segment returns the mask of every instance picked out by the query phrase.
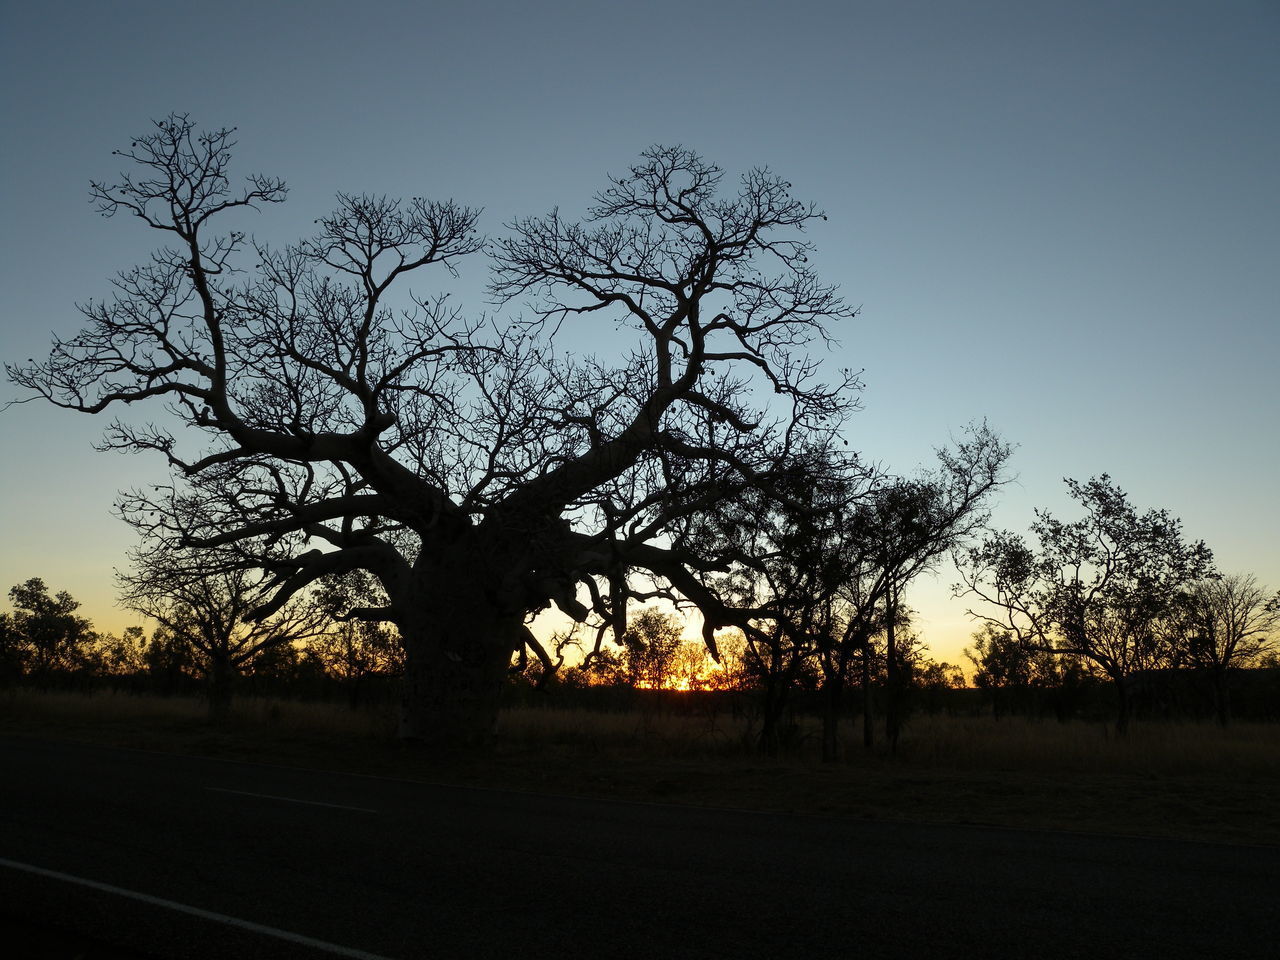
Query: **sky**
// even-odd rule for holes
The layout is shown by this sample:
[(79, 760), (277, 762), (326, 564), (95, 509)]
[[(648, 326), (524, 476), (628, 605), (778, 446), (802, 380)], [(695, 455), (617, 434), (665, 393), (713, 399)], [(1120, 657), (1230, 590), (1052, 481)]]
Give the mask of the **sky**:
[[(113, 273), (144, 259), (156, 241), (138, 222), (100, 219), (88, 204), (88, 180), (113, 178), (120, 166), (110, 153), (170, 111), (187, 112), (203, 127), (237, 126), (236, 170), (284, 177), (291, 199), (248, 224), (254, 235), (278, 244), (304, 236), (338, 191), (453, 199), (486, 209), (480, 227), (493, 236), (517, 216), (583, 212), (593, 193), (652, 144), (685, 144), (732, 175), (766, 165), (829, 215), (812, 234), (817, 272), (861, 309), (825, 362), (864, 370), (863, 407), (846, 429), (851, 447), (901, 473), (920, 467), (967, 423), (984, 418), (1017, 448), (992, 524), (1025, 532), (1038, 506), (1074, 520), (1063, 479), (1109, 473), (1140, 510), (1165, 507), (1214, 550), (1220, 567), (1280, 588), (1280, 384), (1280, 4), (1274, 0), (1099, 2), (665, 2), (238, 2), (1, 2), (4, 215), (0, 231), (0, 358), (12, 363), (45, 355), (52, 332), (70, 336), (82, 325), (74, 304), (107, 294)], [(0, 590), (35, 576), (77, 598), (100, 629), (117, 631), (137, 620), (116, 606), (112, 570), (123, 565), (134, 534), (110, 512), (117, 490), (162, 478), (156, 461), (93, 451), (107, 420), (64, 412), (38, 400), (0, 411)], [(950, 591), (957, 574), (944, 566), (907, 595), (935, 657), (959, 663), (974, 626)], [(463, 269), (479, 312), (486, 267), (478, 259)], [(22, 397), (5, 381), (0, 401)]]

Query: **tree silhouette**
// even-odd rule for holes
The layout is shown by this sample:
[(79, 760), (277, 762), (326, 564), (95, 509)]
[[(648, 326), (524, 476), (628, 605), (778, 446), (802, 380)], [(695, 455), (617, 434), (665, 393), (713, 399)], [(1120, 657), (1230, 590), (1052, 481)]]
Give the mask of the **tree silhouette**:
[(913, 478), (897, 478), (875, 485), (843, 522), (840, 545), (843, 573), (837, 596), (837, 628), (818, 634), (825, 695), (823, 757), (833, 762), (839, 754), (838, 725), (850, 666), (856, 654), (862, 673), (864, 717), (864, 746), (871, 747), (870, 687), (875, 636), (884, 635), (885, 733), (891, 747), (895, 749), (902, 722), (901, 701), (908, 677), (902, 675), (904, 649), (897, 636), (898, 627), (906, 625), (902, 597), (910, 582), (974, 537), (987, 521), (987, 503), (1005, 480), (1005, 470), (1013, 449), (984, 424), (971, 427), (965, 439), (937, 451), (938, 467)]
[(1280, 593), (1271, 595), (1250, 575), (1225, 575), (1196, 582), (1187, 589), (1180, 607), (1174, 611), (1175, 627), (1183, 633), (1188, 661), (1209, 675), (1214, 695), (1215, 712), (1221, 724), (1226, 725), (1230, 720), (1229, 678), (1232, 671), (1256, 663), (1280, 642)]
[(202, 672), (198, 665), (200, 654), (184, 636), (176, 634), (170, 629), (160, 626), (152, 634), (142, 650), (143, 666), (152, 687), (165, 696), (189, 689), (193, 680), (198, 680)]
[(755, 615), (744, 633), (746, 666), (759, 685), (762, 723), (757, 745), (764, 753), (776, 754), (794, 731), (784, 720), (788, 715), (796, 687), (817, 687), (819, 636), (833, 631), (834, 603), (847, 572), (840, 545), (841, 525), (845, 510), (873, 483), (872, 472), (853, 458), (819, 457), (795, 466), (784, 482), (724, 502), (707, 519), (707, 539), (732, 545), (722, 551), (739, 559), (727, 573), (710, 577), (707, 586), (739, 609), (752, 610)]
[(78, 671), (90, 665), (92, 645), (97, 638), (91, 622), (74, 612), (81, 606), (66, 590), (51, 596), (42, 578), (32, 578), (8, 590), (13, 611), (0, 616), (0, 679), (23, 677), (39, 685), (46, 685), (57, 677)]
[(711, 579), (710, 585), (753, 614), (747, 634), (770, 660), (763, 745), (768, 751), (777, 748), (770, 724), (779, 718), (788, 687), (801, 673), (803, 663), (812, 655), (821, 667), (824, 705), (823, 756), (829, 762), (839, 758), (839, 721), (852, 666), (860, 663), (864, 690), (864, 739), (870, 747), (870, 691), (874, 637), (884, 633), (888, 711), (886, 729), (891, 742), (897, 739), (900, 653), (894, 630), (902, 621), (900, 596), (913, 579), (974, 536), (987, 519), (985, 504), (1002, 483), (1011, 450), (985, 423), (972, 426), (954, 447), (937, 450), (938, 467), (913, 478), (896, 477), (864, 466), (849, 456), (817, 455), (751, 502), (756, 518), (745, 516), (741, 507), (719, 510), (708, 523), (705, 537), (730, 541), (740, 566), (731, 575)]
[[(312, 237), (277, 251), (221, 224), (285, 197), (284, 182), (256, 175), (235, 191), (229, 178), (233, 131), (198, 132), (188, 117), (175, 114), (118, 153), (136, 169), (91, 189), (103, 215), (132, 214), (171, 244), (117, 278), (114, 297), (82, 307), (90, 325), (70, 340), (57, 340), (47, 361), (7, 369), (14, 382), (64, 407), (91, 413), (139, 403), (163, 406), (182, 429), (117, 421), (108, 431), (106, 447), (161, 453), (175, 471), (172, 485), (126, 494), (120, 509), (142, 532), (178, 547), (219, 548), (239, 566), (267, 570), (272, 592), (248, 617), (268, 618), (319, 578), (363, 568), (378, 578), (388, 603), (359, 615), (396, 624), (406, 652), (402, 735), (451, 743), (486, 740), (495, 725), (498, 695), (513, 652), (525, 645), (547, 660), (525, 621), (553, 603), (575, 619), (623, 635), (628, 602), (678, 595), (700, 605), (712, 647), (715, 628), (745, 620), (704, 588), (698, 574), (728, 561), (698, 552), (688, 527), (714, 500), (771, 480), (802, 444), (825, 444), (853, 403), (856, 376), (846, 371), (824, 386), (808, 349), (825, 341), (827, 324), (855, 313), (812, 272), (802, 231), (822, 213), (790, 195), (790, 184), (763, 169), (746, 173), (735, 190), (722, 190), (722, 171), (682, 147), (655, 147), (599, 193), (585, 223), (550, 216), (517, 220), (493, 246), (493, 295), (501, 302), (530, 300), (530, 312), (517, 320), (463, 316), (446, 295), (402, 292), (407, 281), (433, 266), (449, 271), (481, 248), (476, 211), (450, 202), (343, 195)], [(587, 325), (615, 332), (619, 361), (572, 355), (564, 348)], [(192, 450), (193, 431), (212, 443)]]
[(95, 669), (102, 675), (115, 678), (121, 678), (139, 675), (147, 669), (146, 652), (148, 644), (143, 628), (139, 626), (126, 627), (120, 636), (110, 635), (100, 636), (94, 651)]
[(158, 622), (166, 632), (168, 643), (185, 651), (178, 656), (188, 662), (205, 680), (210, 719), (223, 723), (229, 715), (236, 678), (271, 657), (280, 648), (317, 635), (325, 621), (322, 613), (299, 597), (283, 605), (267, 617), (255, 618), (273, 592), (263, 574), (248, 570), (221, 567), (210, 553), (187, 550), (171, 550), (161, 546), (135, 552), (133, 571), (116, 573), (123, 605)]
[(997, 613), (969, 612), (976, 617), (1011, 632), (1027, 648), (1083, 657), (1113, 681), (1117, 694), (1117, 732), (1126, 732), (1132, 711), (1132, 682), (1135, 674), (1168, 664), (1176, 640), (1162, 623), (1175, 609), (1181, 589), (1209, 573), (1213, 556), (1203, 542), (1185, 543), (1180, 522), (1163, 509), (1138, 514), (1123, 491), (1105, 474), (1085, 483), (1066, 480), (1071, 496), (1086, 510), (1083, 519), (1067, 524), (1040, 510), (1031, 529), (1039, 545), (1033, 548), (1019, 536), (1006, 532), (995, 534), (970, 552), (965, 566), (963, 591), (985, 601)]
[(355, 710), (360, 704), (362, 690), (371, 677), (397, 676), (403, 671), (402, 651), (394, 630), (385, 623), (361, 619), (350, 612), (361, 607), (385, 605), (385, 597), (367, 572), (358, 570), (322, 580), (312, 599), (321, 615), (329, 624), (307, 643), (308, 652), (319, 660), (325, 672), (346, 690), (349, 706)]
[(1009, 630), (987, 622), (973, 637), (973, 646), (964, 652), (974, 667), (974, 684), (991, 699), (994, 717), (998, 719), (1005, 713), (1030, 712), (1033, 693), (1057, 687), (1062, 681), (1057, 655), (1054, 651), (1028, 647)]
[(646, 609), (632, 618), (622, 638), (623, 660), (627, 682), (633, 687), (659, 689), (669, 686), (674, 681), (678, 668), (678, 656), (682, 642), (681, 624), (677, 618), (655, 609)]

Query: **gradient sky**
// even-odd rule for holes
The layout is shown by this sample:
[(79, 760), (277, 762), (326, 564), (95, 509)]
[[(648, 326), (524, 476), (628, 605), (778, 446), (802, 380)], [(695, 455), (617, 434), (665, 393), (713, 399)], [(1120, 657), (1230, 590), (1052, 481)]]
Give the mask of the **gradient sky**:
[[(1017, 447), (1014, 482), (995, 509), (996, 525), (1025, 531), (1037, 505), (1074, 518), (1061, 478), (1109, 472), (1140, 509), (1166, 506), (1215, 551), (1221, 566), (1280, 588), (1280, 386), (1280, 4), (1272, 0), (1109, 2), (608, 2), (221, 2), (3, 2), (3, 212), (0, 356), (11, 362), (44, 355), (51, 331), (69, 335), (82, 325), (73, 304), (106, 294), (111, 274), (144, 258), (156, 239), (134, 221), (99, 219), (86, 201), (89, 178), (110, 179), (120, 167), (110, 152), (172, 110), (188, 112), (201, 126), (238, 126), (237, 170), (285, 177), (291, 200), (248, 224), (255, 235), (279, 244), (305, 234), (338, 190), (447, 198), (484, 207), (483, 230), (494, 235), (515, 215), (582, 211), (608, 172), (623, 171), (646, 145), (683, 143), (734, 173), (767, 164), (827, 211), (816, 264), (864, 313), (840, 332), (830, 363), (865, 369), (864, 409), (847, 428), (851, 446), (901, 472), (922, 464), (966, 422), (984, 417)], [(117, 490), (159, 475), (155, 461), (91, 450), (106, 422), (32, 403), (0, 411), (0, 590), (35, 575), (79, 598), (99, 628), (117, 630), (135, 619), (115, 607), (111, 576), (133, 538), (109, 510)], [(945, 568), (908, 596), (935, 656), (957, 662), (973, 628), (948, 589), (956, 574)], [(478, 292), (485, 266), (476, 259), (463, 277)]]

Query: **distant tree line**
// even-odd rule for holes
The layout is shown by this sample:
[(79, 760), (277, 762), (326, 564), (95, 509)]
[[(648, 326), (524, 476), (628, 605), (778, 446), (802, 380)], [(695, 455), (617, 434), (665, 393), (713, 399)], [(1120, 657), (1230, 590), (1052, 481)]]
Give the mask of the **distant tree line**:
[[(328, 582), (312, 597), (308, 612), (271, 627), (235, 621), (221, 638), (211, 630), (219, 600), (225, 613), (244, 603), (242, 581), (224, 582), (164, 608), (165, 618), (150, 634), (135, 625), (116, 635), (98, 632), (66, 591), (53, 595), (37, 577), (10, 589), (11, 612), (0, 613), (0, 686), (83, 691), (110, 689), (136, 694), (204, 696), (214, 721), (226, 719), (233, 693), (341, 701), (352, 707), (394, 704), (403, 664), (401, 649), (388, 627), (342, 616), (342, 611), (374, 589), (367, 577), (352, 574)], [(539, 658), (511, 664), (510, 685), (514, 702), (608, 710), (728, 710), (748, 717), (758, 746), (771, 752), (796, 747), (803, 716), (823, 714), (822, 671), (816, 650), (789, 665), (790, 695), (768, 731), (764, 720), (776, 699), (778, 662), (773, 649), (740, 634), (721, 637), (718, 663), (701, 642), (686, 638), (682, 617), (650, 607), (634, 616), (622, 641), (566, 664), (578, 643), (570, 633), (551, 640), (559, 662), (551, 672)], [(960, 666), (934, 660), (910, 627), (909, 611), (900, 613), (896, 679), (889, 680), (886, 631), (871, 638), (865, 649), (869, 669), (854, 671), (846, 686), (856, 699), (852, 712), (882, 720), (896, 697), (899, 723), (915, 712), (1101, 720), (1116, 709), (1114, 685), (1108, 675), (1080, 655), (1027, 647), (1010, 631), (987, 623), (966, 651), (973, 683), (967, 684)], [(1280, 720), (1280, 653), (1275, 642), (1276, 607), (1250, 577), (1220, 577), (1194, 583), (1178, 606), (1178, 635), (1166, 632), (1165, 660), (1128, 676), (1130, 715), (1139, 717)]]
[(208, 700), (211, 720), (222, 721), (228, 716), (235, 692), (290, 696), (341, 697), (356, 708), (372, 684), (390, 682), (402, 671), (402, 657), (392, 635), (381, 625), (339, 620), (329, 615), (334, 595), (352, 587), (353, 575), (331, 581), (306, 602), (263, 623), (244, 616), (257, 585), (241, 576), (187, 577), (173, 594), (165, 594), (131, 575), (120, 578), (130, 586), (133, 608), (158, 622), (150, 637), (141, 626), (126, 628), (119, 636), (96, 631), (89, 620), (76, 614), (80, 604), (64, 591), (52, 596), (42, 579), (33, 578), (9, 590), (12, 612), (0, 613), (0, 686), (21, 686), (50, 690), (91, 690), (106, 687), (136, 693), (201, 695)]

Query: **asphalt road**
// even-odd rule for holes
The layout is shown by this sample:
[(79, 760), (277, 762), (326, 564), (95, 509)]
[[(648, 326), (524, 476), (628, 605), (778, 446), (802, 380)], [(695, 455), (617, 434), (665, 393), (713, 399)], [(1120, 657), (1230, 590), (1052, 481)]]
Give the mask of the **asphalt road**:
[(1280, 849), (919, 824), (855, 821), (566, 798), (454, 787), (0, 736), (0, 924), (7, 944), (49, 956), (73, 956), (71, 943), (86, 957), (317, 957), (466, 958), (1047, 957), (1272, 957), (1280, 955)]

